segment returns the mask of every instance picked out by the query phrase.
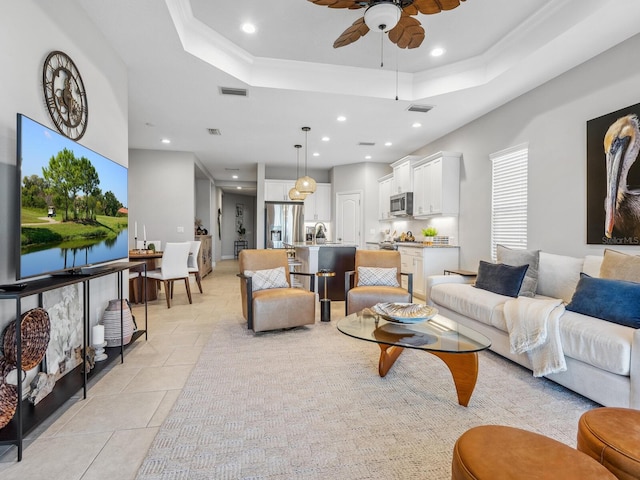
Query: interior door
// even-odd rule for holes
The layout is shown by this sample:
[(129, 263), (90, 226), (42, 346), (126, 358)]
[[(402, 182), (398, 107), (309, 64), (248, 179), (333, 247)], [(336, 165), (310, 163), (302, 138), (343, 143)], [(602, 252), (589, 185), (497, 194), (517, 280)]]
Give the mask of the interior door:
[(362, 216), (361, 205), (361, 192), (354, 193), (337, 193), (336, 230), (336, 240), (343, 243), (361, 246), (361, 220)]

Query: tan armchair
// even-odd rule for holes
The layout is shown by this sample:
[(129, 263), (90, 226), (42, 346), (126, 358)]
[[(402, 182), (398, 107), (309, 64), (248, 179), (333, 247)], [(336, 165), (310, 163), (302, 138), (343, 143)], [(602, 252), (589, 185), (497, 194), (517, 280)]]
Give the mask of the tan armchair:
[[(244, 249), (239, 254), (239, 266), (240, 274), (243, 315), (247, 322), (247, 326), (255, 332), (296, 327), (315, 323), (315, 310), (316, 296), (313, 292), (315, 284), (315, 275), (297, 272), (289, 272), (288, 259), (285, 250), (266, 250)], [(301, 288), (281, 287), (260, 289), (256, 291), (254, 277), (244, 274), (248, 271), (253, 272), (272, 269), (284, 266), (286, 284), (291, 285), (290, 274), (310, 276), (311, 292)]]
[[(411, 273), (402, 273), (400, 252), (395, 251), (356, 250), (355, 265), (355, 271), (345, 272), (345, 309), (346, 315), (357, 312), (381, 302), (391, 302), (408, 303), (412, 302), (413, 284), (413, 278)], [(408, 290), (399, 286), (377, 285), (359, 286), (358, 267), (396, 268), (397, 273), (396, 278), (397, 283), (401, 286), (401, 275), (408, 276)]]

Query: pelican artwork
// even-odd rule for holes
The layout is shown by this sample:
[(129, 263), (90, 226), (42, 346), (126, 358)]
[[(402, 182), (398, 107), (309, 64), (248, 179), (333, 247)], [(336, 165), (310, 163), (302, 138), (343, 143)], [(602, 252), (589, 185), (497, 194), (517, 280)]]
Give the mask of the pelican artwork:
[(606, 156), (607, 188), (605, 203), (605, 234), (607, 238), (611, 238), (615, 227), (616, 236), (640, 238), (640, 190), (630, 190), (628, 186), (628, 174), (631, 167), (637, 159), (640, 151), (640, 128), (638, 118), (634, 113), (618, 119), (610, 126), (604, 138), (604, 148)]

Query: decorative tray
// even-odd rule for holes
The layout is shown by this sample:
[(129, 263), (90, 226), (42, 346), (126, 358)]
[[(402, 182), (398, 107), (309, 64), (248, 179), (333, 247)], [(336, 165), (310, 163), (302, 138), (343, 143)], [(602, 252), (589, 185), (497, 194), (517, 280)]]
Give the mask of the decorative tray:
[(375, 313), (381, 316), (386, 320), (398, 323), (418, 323), (430, 319), (438, 313), (437, 309), (427, 305), (408, 303), (378, 303), (371, 308)]

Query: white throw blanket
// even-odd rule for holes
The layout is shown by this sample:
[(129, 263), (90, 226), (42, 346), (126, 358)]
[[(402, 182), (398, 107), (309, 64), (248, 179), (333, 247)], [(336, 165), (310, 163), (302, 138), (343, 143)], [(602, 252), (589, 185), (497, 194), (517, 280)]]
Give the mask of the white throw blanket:
[(534, 377), (538, 377), (566, 370), (566, 364), (560, 338), (559, 321), (565, 310), (562, 300), (558, 299), (543, 300), (523, 297), (505, 301), (504, 312), (510, 340), (511, 353), (527, 353), (532, 364)]

